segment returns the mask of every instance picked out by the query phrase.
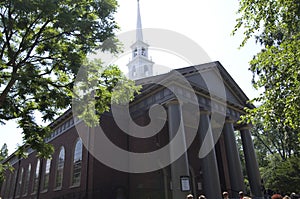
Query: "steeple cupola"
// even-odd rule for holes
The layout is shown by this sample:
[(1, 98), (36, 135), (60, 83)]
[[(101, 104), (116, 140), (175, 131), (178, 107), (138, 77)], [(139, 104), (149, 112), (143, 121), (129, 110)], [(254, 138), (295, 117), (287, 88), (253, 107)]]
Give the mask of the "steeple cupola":
[(154, 62), (151, 61), (148, 56), (148, 49), (149, 45), (143, 41), (142, 23), (141, 20), (140, 7), (139, 0), (137, 0), (137, 20), (136, 35), (136, 39), (135, 43), (131, 46), (132, 52), (132, 57), (131, 61), (127, 64), (129, 71), (129, 78), (133, 80), (151, 76), (153, 75), (153, 66)]

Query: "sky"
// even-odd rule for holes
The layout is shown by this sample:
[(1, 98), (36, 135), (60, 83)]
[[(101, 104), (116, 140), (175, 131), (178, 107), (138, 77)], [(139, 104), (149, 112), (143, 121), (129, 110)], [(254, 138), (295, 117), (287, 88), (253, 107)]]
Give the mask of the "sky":
[[(243, 39), (242, 30), (232, 37), (231, 33), (235, 25), (235, 21), (238, 16), (236, 13), (238, 8), (238, 0), (171, 0), (140, 0), (140, 4), (142, 23), (143, 28), (148, 28), (165, 29), (176, 32), (185, 36), (192, 40), (204, 49), (212, 61), (219, 61), (240, 87), (250, 99), (257, 96), (257, 91), (251, 86), (252, 73), (248, 70), (249, 66), (249, 62), (252, 58), (259, 50), (259, 46), (255, 45), (254, 40), (250, 40), (243, 48), (239, 49), (238, 48)], [(116, 34), (122, 34), (136, 29), (137, 7), (137, 0), (118, 0), (119, 6), (115, 19), (121, 28)], [(15, 121), (11, 121), (4, 125), (0, 125), (0, 147), (6, 142), (10, 153), (14, 152), (17, 145), (22, 143), (21, 129), (18, 129)], [(154, 62), (167, 64), (166, 59), (162, 60), (167, 56), (160, 56), (159, 53), (155, 53), (151, 56), (151, 51), (148, 52)], [(181, 66), (175, 65), (176, 68)]]

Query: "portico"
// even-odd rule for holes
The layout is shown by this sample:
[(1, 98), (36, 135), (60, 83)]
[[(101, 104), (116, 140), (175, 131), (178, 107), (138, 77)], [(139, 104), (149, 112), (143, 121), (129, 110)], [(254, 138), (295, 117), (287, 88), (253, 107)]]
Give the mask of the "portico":
[[(207, 198), (221, 198), (221, 191), (228, 191), (231, 198), (238, 198), (238, 191), (245, 191), (244, 179), (239, 152), (237, 147), (235, 131), (239, 131), (242, 139), (243, 151), (245, 158), (246, 168), (251, 190), (251, 196), (255, 198), (262, 198), (261, 185), (260, 177), (251, 136), (249, 125), (240, 126), (236, 123), (244, 112), (243, 107), (252, 107), (247, 103), (248, 99), (218, 61), (206, 64), (176, 70), (186, 78), (193, 87), (197, 97), (198, 107), (197, 112), (193, 104), (192, 110), (186, 108), (189, 104), (190, 91), (172, 80), (172, 74), (162, 75), (155, 77), (137, 80), (137, 83), (144, 84), (148, 84), (144, 88), (143, 92), (147, 93), (148, 88), (150, 92), (141, 98), (143, 105), (136, 103), (132, 103), (131, 110), (134, 112), (138, 106), (140, 111), (143, 106), (146, 113), (153, 104), (162, 104), (167, 111), (167, 118), (169, 143), (174, 137), (176, 132), (182, 132), (182, 141), (187, 143), (194, 131), (190, 129), (196, 129), (196, 135), (191, 145), (184, 143), (181, 145), (186, 152), (179, 158), (170, 165), (170, 183), (170, 187), (168, 187), (173, 199), (184, 198), (189, 191), (195, 195), (205, 194)], [(226, 93), (226, 99), (218, 99), (217, 95), (212, 96), (207, 92), (207, 87), (201, 76), (201, 70), (205, 70), (212, 78), (222, 78), (221, 80), (224, 84)], [(190, 187), (190, 191), (182, 190), (182, 177), (189, 177)], [(209, 146), (214, 145), (205, 156), (201, 157), (199, 153), (202, 146)], [(199, 116), (199, 122), (196, 126), (193, 120), (197, 113)], [(176, 99), (180, 94), (185, 100), (182, 104)], [(168, 88), (158, 86), (164, 84), (159, 81), (168, 81)], [(184, 123), (184, 129), (179, 124), (181, 119)], [(212, 117), (213, 111), (216, 112), (217, 116)], [(214, 74), (217, 69), (220, 75)], [(220, 83), (220, 79), (215, 81)], [(143, 103), (146, 101), (152, 103)]]

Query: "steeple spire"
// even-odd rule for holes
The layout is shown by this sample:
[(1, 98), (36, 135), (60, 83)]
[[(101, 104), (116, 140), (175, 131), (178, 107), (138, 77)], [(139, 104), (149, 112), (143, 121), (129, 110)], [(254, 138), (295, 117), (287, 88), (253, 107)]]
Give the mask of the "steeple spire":
[(129, 70), (129, 74), (128, 75), (130, 79), (134, 80), (152, 76), (153, 74), (153, 68), (154, 62), (148, 58), (148, 49), (149, 45), (143, 41), (142, 25), (141, 21), (140, 8), (139, 0), (137, 0), (137, 20), (136, 35), (136, 39), (135, 43), (131, 45), (132, 53), (132, 58), (127, 65)]
[(137, 13), (137, 20), (136, 35), (136, 40), (139, 41), (143, 41), (142, 26), (141, 20), (140, 9), (139, 0), (137, 0), (137, 5), (138, 3), (137, 10), (138, 8)]

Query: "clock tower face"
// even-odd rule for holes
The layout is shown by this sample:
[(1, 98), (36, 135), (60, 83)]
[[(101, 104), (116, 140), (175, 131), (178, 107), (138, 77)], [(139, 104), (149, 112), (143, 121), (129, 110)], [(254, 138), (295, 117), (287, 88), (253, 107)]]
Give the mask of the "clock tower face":
[(136, 39), (135, 43), (131, 46), (132, 52), (132, 57), (131, 61), (127, 64), (129, 71), (129, 79), (135, 80), (151, 76), (153, 75), (153, 66), (154, 62), (148, 58), (148, 51), (149, 45), (143, 41), (142, 23), (141, 22), (140, 7), (139, 0), (137, 2), (137, 20), (136, 35)]

